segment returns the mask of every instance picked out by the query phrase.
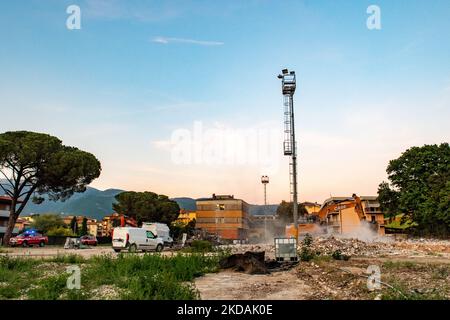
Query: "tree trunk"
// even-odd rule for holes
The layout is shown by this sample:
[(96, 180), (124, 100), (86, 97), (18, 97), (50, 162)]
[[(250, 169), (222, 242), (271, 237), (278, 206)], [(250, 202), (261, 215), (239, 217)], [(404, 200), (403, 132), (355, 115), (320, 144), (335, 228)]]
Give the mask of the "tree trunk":
[(14, 200), (12, 206), (11, 204), (10, 214), (7, 227), (5, 234), (3, 238), (3, 246), (7, 246), (9, 245), (9, 241), (12, 235), (13, 230), (17, 219), (18, 217), (16, 214), (15, 206), (15, 202)]

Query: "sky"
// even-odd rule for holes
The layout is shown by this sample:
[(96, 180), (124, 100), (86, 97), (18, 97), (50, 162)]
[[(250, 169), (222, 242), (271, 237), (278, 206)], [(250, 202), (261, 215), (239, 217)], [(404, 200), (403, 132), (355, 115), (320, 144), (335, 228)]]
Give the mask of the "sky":
[[(387, 1), (275, 0), (162, 1), (114, 0), (26, 0), (0, 2), (0, 131), (25, 130), (48, 133), (59, 137), (64, 143), (95, 154), (102, 164), (102, 175), (91, 184), (98, 189), (118, 188), (137, 191), (151, 191), (173, 197), (204, 197), (213, 194), (231, 194), (250, 203), (264, 203), (261, 175), (269, 175), (268, 203), (277, 203), (289, 199), (289, 158), (283, 155), (283, 107), (280, 80), (276, 77), (284, 67), (296, 71), (297, 89), (294, 99), (299, 168), (299, 200), (321, 202), (330, 196), (375, 195), (379, 184), (385, 179), (388, 162), (410, 147), (450, 141), (450, 4), (449, 0), (391, 0)], [(381, 29), (369, 29), (366, 24), (372, 13), (366, 11), (371, 4), (380, 8)], [(68, 29), (67, 22), (72, 22), (72, 11), (66, 11), (71, 4), (80, 7), (80, 29)]]

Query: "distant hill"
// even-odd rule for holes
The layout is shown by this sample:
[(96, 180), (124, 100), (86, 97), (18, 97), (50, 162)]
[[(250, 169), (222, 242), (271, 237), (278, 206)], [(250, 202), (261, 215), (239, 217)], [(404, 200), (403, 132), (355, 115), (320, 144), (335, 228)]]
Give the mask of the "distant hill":
[[(110, 215), (113, 211), (112, 206), (115, 201), (115, 196), (125, 190), (117, 189), (109, 189), (102, 191), (92, 187), (87, 187), (87, 190), (83, 193), (76, 193), (70, 198), (64, 202), (59, 201), (55, 202), (47, 199), (41, 204), (37, 205), (30, 201), (27, 205), (22, 214), (24, 216), (34, 213), (51, 213), (67, 215), (85, 215), (89, 217), (101, 220), (105, 215)], [(249, 214), (254, 215), (275, 214), (278, 205), (267, 205), (267, 207), (260, 205), (255, 205), (249, 204)], [(181, 209), (192, 211), (196, 211), (196, 199), (185, 197), (178, 197), (171, 199), (177, 202)]]
[(268, 204), (267, 206), (263, 205), (256, 205), (250, 204), (249, 211), (250, 215), (275, 215), (278, 207), (279, 205)]
[(31, 202), (28, 203), (24, 211), (23, 215), (28, 215), (32, 213), (55, 213), (67, 215), (85, 215), (97, 219), (101, 219), (106, 215), (113, 213), (112, 205), (116, 202), (114, 196), (124, 191), (117, 189), (108, 189), (103, 191), (90, 187), (88, 187), (85, 193), (76, 193), (70, 198), (64, 202), (58, 201), (56, 202), (47, 200), (38, 205)]
[(173, 198), (172, 200), (176, 201), (181, 209), (187, 210), (190, 211), (195, 211), (196, 209), (196, 200), (191, 198), (185, 197), (181, 197), (177, 198)]

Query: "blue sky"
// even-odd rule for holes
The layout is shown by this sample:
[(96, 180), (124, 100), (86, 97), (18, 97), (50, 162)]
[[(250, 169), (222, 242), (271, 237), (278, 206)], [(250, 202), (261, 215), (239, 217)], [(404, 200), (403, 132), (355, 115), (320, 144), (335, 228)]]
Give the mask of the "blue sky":
[[(247, 163), (239, 164), (174, 163), (172, 134), (183, 128), (191, 132), (198, 121), (204, 128), (237, 131), (247, 129), (281, 133), (282, 107), (280, 84), (276, 76), (284, 66), (297, 71), (298, 87), (295, 99), (300, 166), (300, 200), (322, 201), (330, 195), (375, 194), (379, 183), (384, 179), (387, 162), (410, 146), (450, 141), (450, 2), (446, 0), (422, 1), (333, 1), (329, 0), (303, 1), (209, 1), (31, 0), (0, 2), (0, 106), (2, 113), (1, 131), (22, 129), (49, 133), (60, 137), (64, 143), (77, 146), (96, 154), (102, 162), (103, 174), (92, 186), (103, 188), (113, 187), (134, 190), (149, 190), (174, 196), (200, 197), (215, 193), (231, 193), (253, 203), (262, 203), (262, 190), (258, 177), (266, 172), (264, 167)], [(276, 202), (289, 197), (287, 160), (278, 150), (275, 168), (270, 170), (269, 201)], [(382, 30), (367, 30), (367, 6), (377, 4), (381, 10)], [(66, 8), (73, 3), (81, 8), (81, 30), (68, 30)]]

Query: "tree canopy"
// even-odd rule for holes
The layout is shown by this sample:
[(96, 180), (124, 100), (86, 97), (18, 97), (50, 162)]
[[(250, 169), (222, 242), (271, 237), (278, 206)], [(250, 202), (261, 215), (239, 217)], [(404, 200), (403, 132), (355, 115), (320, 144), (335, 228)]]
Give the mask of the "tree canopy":
[(31, 224), (31, 227), (45, 234), (50, 230), (55, 228), (64, 227), (64, 223), (62, 219), (59, 215), (48, 213), (50, 214), (45, 214), (37, 215), (33, 216), (33, 220)]
[(47, 134), (24, 131), (0, 133), (0, 172), (5, 179), (0, 184), (1, 190), (12, 198), (12, 205), (7, 230), (4, 237), (4, 243), (8, 243), (16, 220), (31, 198), (34, 203), (40, 203), (44, 201), (43, 195), (47, 195), (50, 200), (66, 200), (76, 192), (84, 192), (87, 185), (99, 176), (101, 171), (101, 164), (93, 154), (75, 148), (63, 145), (61, 139)]
[(126, 215), (131, 217), (135, 217), (138, 222), (160, 222), (168, 224), (168, 225), (178, 217), (180, 209), (177, 203), (164, 195), (159, 195), (152, 192), (124, 192), (117, 195), (116, 196), (117, 203), (113, 204), (113, 208), (117, 213)]
[[(286, 223), (292, 223), (294, 219), (293, 216), (293, 202), (287, 202), (283, 200), (280, 204), (277, 209), (277, 215), (280, 220)], [(299, 217), (307, 214), (307, 211), (303, 204), (299, 203), (298, 206), (298, 215)]]
[(402, 213), (409, 219), (417, 224), (417, 229), (422, 232), (437, 235), (450, 235), (450, 147), (448, 143), (443, 143), (439, 145), (425, 145), (421, 147), (413, 147), (407, 150), (397, 159), (390, 161), (387, 170), (389, 182), (380, 183), (378, 192), (381, 208), (391, 216)]

